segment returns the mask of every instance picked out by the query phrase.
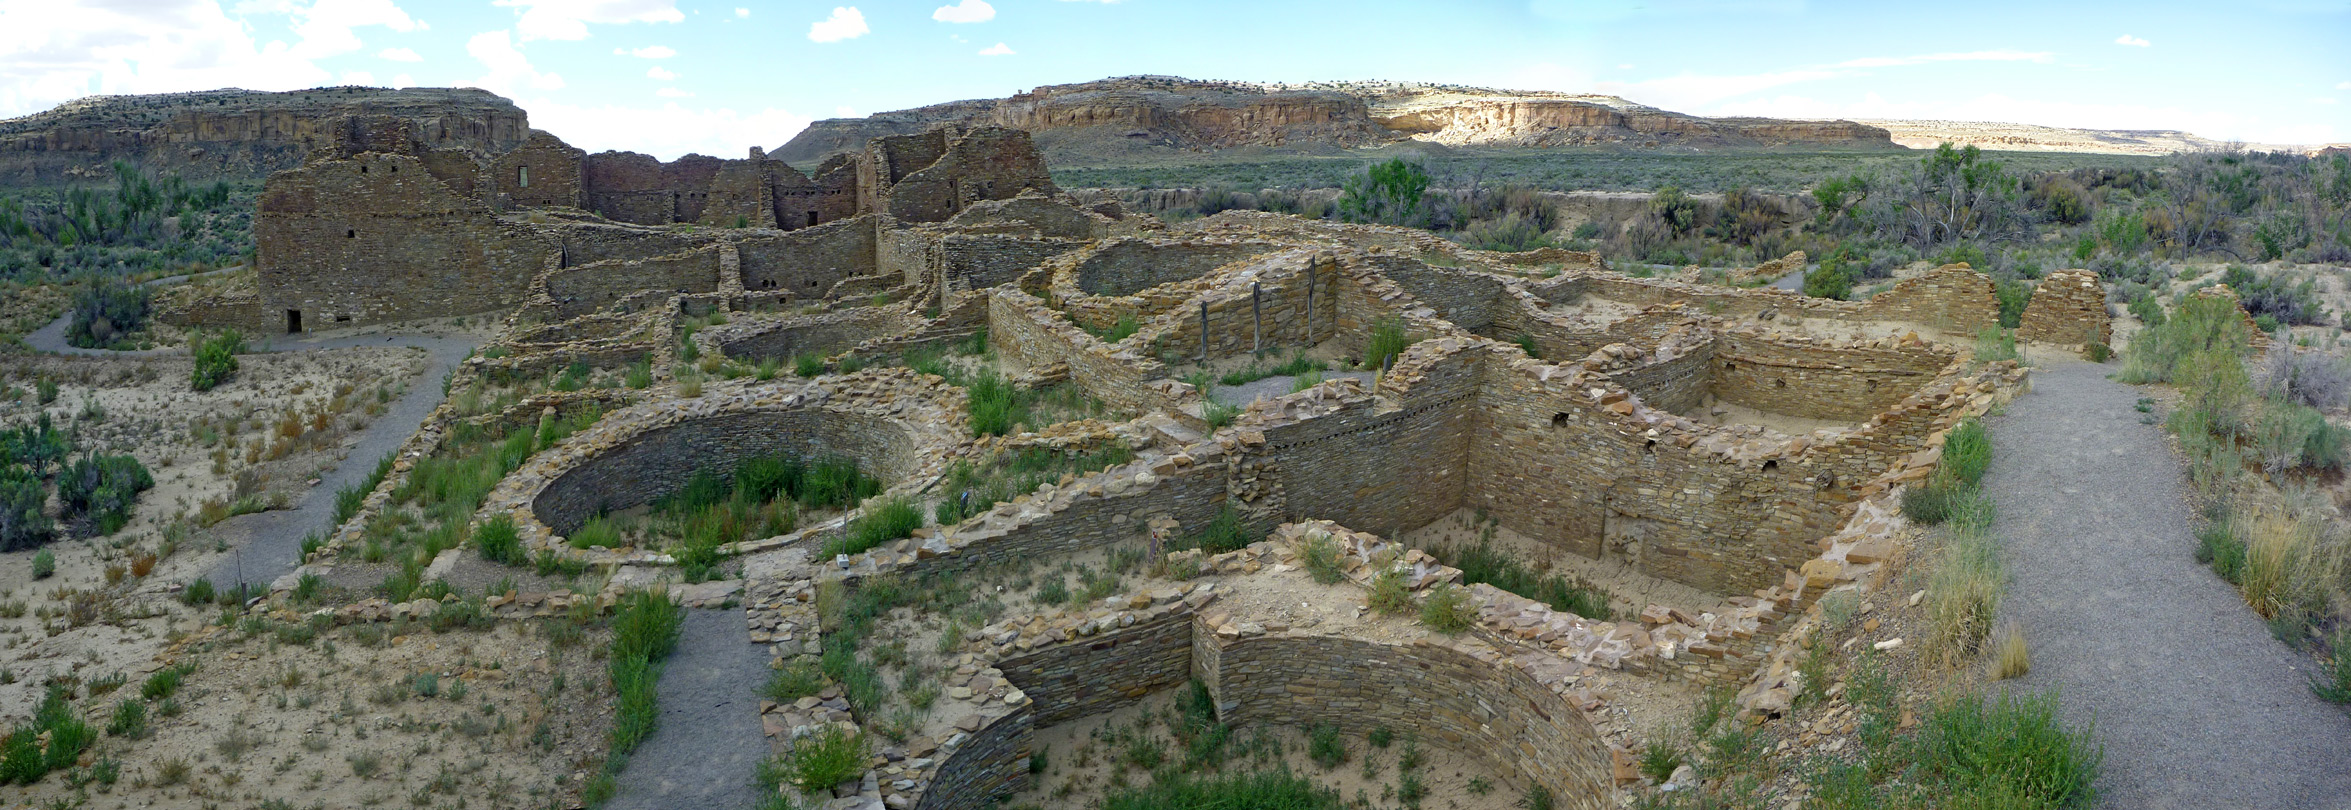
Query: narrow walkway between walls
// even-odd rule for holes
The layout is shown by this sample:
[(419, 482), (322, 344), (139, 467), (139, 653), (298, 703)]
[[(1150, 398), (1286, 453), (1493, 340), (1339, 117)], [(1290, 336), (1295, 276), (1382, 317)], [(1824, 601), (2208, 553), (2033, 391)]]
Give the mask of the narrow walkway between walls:
[(762, 725), (758, 692), (770, 673), (766, 646), (751, 644), (744, 610), (688, 610), (678, 645), (667, 659), (657, 689), (659, 719), (654, 731), (638, 747), (619, 776), (618, 794), (605, 807), (609, 810), (688, 808), (757, 808), (761, 796), (755, 781), (756, 768), (770, 753)]
[(2019, 690), (2058, 689), (2065, 718), (2074, 725), (2092, 723), (2105, 749), (2100, 806), (2134, 810), (2181, 808), (2351, 808), (2351, 716), (2312, 695), (2308, 685), (2314, 662), (2277, 641), (2232, 586), (2195, 561), (2192, 516), (2179, 462), (2156, 425), (2144, 424), (2134, 406), (2142, 392), (2106, 378), (2116, 367), (2060, 358), (2033, 372), (2030, 391), (1989, 423), (1995, 453), (1983, 486), (1998, 506), (1995, 528), (2011, 578), (2002, 617), (2020, 622), (2031, 649), (2031, 673), (2004, 686)]

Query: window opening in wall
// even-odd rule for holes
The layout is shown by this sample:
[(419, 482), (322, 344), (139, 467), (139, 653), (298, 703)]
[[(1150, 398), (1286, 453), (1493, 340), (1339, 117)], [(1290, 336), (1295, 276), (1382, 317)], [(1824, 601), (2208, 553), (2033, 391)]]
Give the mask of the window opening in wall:
[(818, 224), (818, 212), (812, 211), (808, 212), (806, 217), (808, 226), (814, 226)]
[(1762, 466), (1762, 470), (1765, 472), (1772, 472), (1777, 470), (1778, 465), (1776, 460), (1766, 460)]
[(1774, 378), (1774, 384), (1775, 388), (1785, 388), (1786, 384), (1784, 379), (1780, 379)]
[(290, 309), (286, 311), (286, 330), (289, 334), (302, 332), (302, 327), (301, 314), (299, 310)]
[(528, 166), (518, 166), (517, 183), (519, 187), (527, 188), (529, 184)]
[(369, 167), (363, 163), (359, 168), (361, 173), (368, 173)]
[(356, 234), (355, 229), (347, 229), (346, 234), (346, 238), (356, 238)]
[(1555, 428), (1562, 428), (1566, 427), (1569, 421), (1569, 415), (1563, 411), (1555, 414), (1551, 419), (1551, 425)]

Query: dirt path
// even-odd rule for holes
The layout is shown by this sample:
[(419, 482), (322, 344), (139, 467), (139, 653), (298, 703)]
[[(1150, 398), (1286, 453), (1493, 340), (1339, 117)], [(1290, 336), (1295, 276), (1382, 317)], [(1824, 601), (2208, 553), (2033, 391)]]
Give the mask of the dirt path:
[[(479, 344), (470, 337), (371, 333), (318, 338), (253, 336), (254, 351), (311, 351), (369, 346), (411, 346), (426, 349), (429, 363), (401, 397), (361, 433), (343, 462), (304, 493), (292, 509), (242, 515), (219, 524), (213, 530), (236, 547), (206, 575), (217, 587), (232, 588), (239, 584), (265, 586), (300, 563), (300, 542), (306, 534), (331, 531), (336, 491), (366, 480), (379, 460), (406, 441), (445, 396), (440, 381)], [(185, 347), (123, 352), (72, 347), (63, 340), (70, 313), (27, 336), (27, 343), (37, 351), (90, 356), (135, 357), (187, 353)], [(183, 281), (193, 276), (176, 276), (147, 282), (150, 287)]]
[(743, 610), (689, 610), (678, 646), (666, 662), (657, 690), (660, 718), (655, 730), (637, 749), (620, 775), (620, 792), (606, 807), (612, 810), (644, 808), (755, 808), (760, 797), (755, 782), (756, 765), (768, 756), (768, 745), (761, 725), (758, 691), (769, 674), (767, 649), (751, 643)]
[(2311, 660), (2277, 642), (2232, 587), (2192, 558), (2195, 545), (2179, 462), (2155, 426), (2142, 423), (2134, 405), (2141, 391), (2106, 379), (2113, 367), (2062, 359), (2032, 374), (2033, 390), (1990, 424), (1996, 453), (1984, 486), (1999, 506), (1995, 526), (2012, 579), (2002, 613), (2022, 624), (2032, 649), (2032, 673), (2017, 683), (2023, 690), (2057, 688), (2069, 721), (2093, 722), (2106, 751), (2101, 806), (2111, 808), (2351, 808), (2351, 717), (2308, 691)]

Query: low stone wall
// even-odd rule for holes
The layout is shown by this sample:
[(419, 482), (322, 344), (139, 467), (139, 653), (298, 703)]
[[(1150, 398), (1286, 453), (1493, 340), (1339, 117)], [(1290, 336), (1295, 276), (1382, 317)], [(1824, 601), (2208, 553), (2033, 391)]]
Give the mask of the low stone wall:
[(771, 358), (786, 363), (801, 355), (832, 357), (873, 339), (901, 333), (915, 327), (920, 321), (896, 307), (856, 307), (811, 315), (738, 316), (729, 323), (702, 330), (695, 335), (706, 353), (714, 349), (728, 357), (754, 363)]
[(2020, 321), (2016, 337), (2030, 341), (2075, 346), (2092, 343), (2107, 344), (2111, 342), (2111, 318), (2106, 306), (2106, 291), (2095, 273), (2082, 270), (2052, 271), (2037, 285)]
[(543, 280), (544, 293), (554, 305), (553, 317), (567, 319), (592, 313), (630, 295), (653, 289), (682, 294), (717, 292), (720, 284), (720, 246), (712, 245), (687, 252), (639, 260), (612, 260), (566, 267), (548, 273)]
[(1184, 684), (1191, 675), (1192, 616), (1182, 613), (1173, 613), (1107, 634), (994, 662), (1003, 675), (1031, 697), (1035, 725), (1048, 726), (1124, 707), (1158, 690)]
[(876, 217), (862, 216), (784, 232), (769, 231), (746, 232), (734, 241), (741, 256), (742, 287), (747, 291), (787, 291), (800, 296), (817, 297), (845, 278), (872, 275), (878, 272)]
[(1712, 356), (1710, 390), (1719, 400), (1767, 412), (1812, 419), (1865, 421), (1893, 407), (1943, 370), (1953, 359), (1952, 353), (1922, 344), (1901, 344), (1891, 347), (1850, 346), (1805, 338), (1727, 333)]
[(1108, 240), (1096, 249), (1087, 252), (1069, 268), (1069, 280), (1076, 292), (1094, 296), (1127, 296), (1161, 285), (1200, 277), (1219, 267), (1273, 250), (1276, 246), (1269, 243), (1151, 239), (1127, 237)]
[(1032, 296), (1010, 287), (999, 287), (991, 293), (989, 315), (989, 346), (1001, 356), (1019, 363), (1033, 372), (1057, 365), (1067, 367), (1070, 380), (1114, 409), (1133, 412), (1175, 409), (1176, 383), (1166, 379), (1163, 365), (1130, 349), (1134, 340), (1120, 346), (1108, 346), (1059, 316)]

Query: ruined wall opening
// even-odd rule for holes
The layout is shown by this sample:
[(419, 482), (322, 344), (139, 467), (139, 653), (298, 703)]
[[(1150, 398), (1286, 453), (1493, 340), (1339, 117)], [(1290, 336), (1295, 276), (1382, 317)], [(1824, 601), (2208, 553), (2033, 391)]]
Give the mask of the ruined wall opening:
[(286, 321), (286, 330), (288, 334), (300, 333), (302, 329), (302, 320), (301, 311), (294, 309), (289, 309), (285, 311)]

